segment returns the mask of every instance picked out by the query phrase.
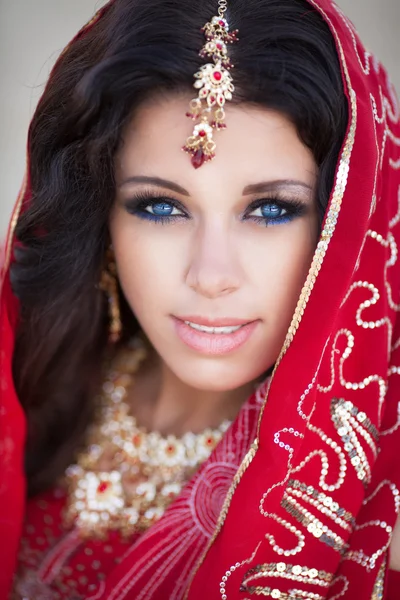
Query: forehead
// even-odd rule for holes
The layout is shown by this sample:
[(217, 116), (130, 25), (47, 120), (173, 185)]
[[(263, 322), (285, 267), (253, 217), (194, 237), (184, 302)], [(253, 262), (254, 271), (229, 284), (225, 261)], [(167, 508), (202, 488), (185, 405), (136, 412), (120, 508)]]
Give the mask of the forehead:
[(192, 166), (188, 155), (181, 150), (193, 130), (193, 122), (185, 116), (191, 96), (180, 95), (155, 98), (139, 107), (124, 133), (121, 147), (116, 160), (117, 179), (128, 176), (145, 175), (173, 178), (183, 184), (189, 185), (207, 181), (228, 180), (239, 185), (248, 185), (262, 176), (264, 180), (296, 178), (301, 179), (310, 184), (316, 173), (316, 166), (311, 152), (301, 141), (294, 126), (287, 117), (275, 111), (245, 104), (229, 106), (226, 111), (227, 130), (214, 133), (214, 139), (217, 145), (216, 158), (196, 171)]

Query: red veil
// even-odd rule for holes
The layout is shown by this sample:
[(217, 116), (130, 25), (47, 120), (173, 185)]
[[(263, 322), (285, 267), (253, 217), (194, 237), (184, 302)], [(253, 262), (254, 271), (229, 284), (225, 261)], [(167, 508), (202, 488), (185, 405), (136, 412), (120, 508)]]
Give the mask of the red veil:
[[(219, 505), (203, 492), (201, 499), (201, 519), (196, 502), (187, 504), (193, 523), (207, 523), (202, 540), (186, 544), (181, 560), (171, 564), (168, 546), (177, 528), (177, 500), (162, 520), (162, 526), (154, 530), (139, 548), (128, 553), (107, 581), (99, 599), (180, 598), (171, 591), (185, 570), (187, 577), (186, 598), (231, 600), (262, 596), (274, 598), (356, 599), (385, 598), (389, 541), (400, 508), (400, 469), (397, 450), (400, 446), (400, 264), (397, 253), (400, 242), (400, 136), (399, 107), (383, 67), (363, 48), (353, 27), (331, 0), (308, 0), (329, 25), (337, 45), (350, 112), (348, 130), (338, 162), (336, 176), (318, 247), (257, 422), (248, 429), (249, 448), (230, 447), (239, 460), (221, 486)], [(17, 203), (8, 233), (1, 299), (0, 476), (0, 597), (5, 598), (10, 587), (22, 527), (25, 484), (23, 471), (24, 419), (12, 383), (11, 362), (18, 308), (10, 286), (8, 271), (14, 244), (13, 230), (20, 211), (29, 200), (29, 177)], [(213, 486), (215, 454), (188, 486), (192, 500), (203, 486)], [(156, 576), (161, 586), (151, 596), (149, 582)], [(79, 35), (97, 24), (108, 4)], [(146, 557), (146, 568), (138, 576), (137, 565)], [(239, 415), (236, 430), (242, 426)]]

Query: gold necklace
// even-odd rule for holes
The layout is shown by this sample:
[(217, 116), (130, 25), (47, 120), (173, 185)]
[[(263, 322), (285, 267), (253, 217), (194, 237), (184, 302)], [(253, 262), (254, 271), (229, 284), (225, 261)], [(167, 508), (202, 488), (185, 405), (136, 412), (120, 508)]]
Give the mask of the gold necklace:
[(145, 530), (160, 519), (168, 506), (179, 494), (185, 484), (204, 461), (208, 459), (211, 453), (229, 427), (231, 421), (225, 421), (216, 429), (207, 429), (199, 434), (187, 433), (179, 438), (173, 435), (163, 436), (157, 432), (149, 432), (139, 426), (126, 401), (128, 388), (133, 384), (135, 374), (146, 355), (144, 347), (134, 342), (122, 351), (111, 364), (100, 395), (95, 422), (89, 429), (84, 450), (78, 456), (75, 464), (68, 467), (63, 481), (68, 491), (68, 498), (64, 516), (64, 524), (67, 528), (78, 527), (83, 538), (103, 538), (111, 530), (118, 531), (125, 537)]

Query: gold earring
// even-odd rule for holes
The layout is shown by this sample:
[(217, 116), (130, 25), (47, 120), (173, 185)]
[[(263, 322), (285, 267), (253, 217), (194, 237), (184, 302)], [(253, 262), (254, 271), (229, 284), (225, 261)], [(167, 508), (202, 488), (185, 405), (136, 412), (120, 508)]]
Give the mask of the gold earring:
[(109, 324), (109, 340), (112, 344), (118, 342), (121, 336), (122, 327), (117, 278), (117, 271), (113, 249), (111, 247), (107, 250), (106, 257), (106, 264), (102, 272), (100, 284), (100, 289), (104, 291), (107, 297), (108, 304)]

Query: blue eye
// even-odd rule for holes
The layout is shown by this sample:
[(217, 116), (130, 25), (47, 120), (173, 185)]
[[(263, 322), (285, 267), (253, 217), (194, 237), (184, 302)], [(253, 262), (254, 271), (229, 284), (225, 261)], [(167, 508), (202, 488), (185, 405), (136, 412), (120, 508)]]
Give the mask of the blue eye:
[(265, 218), (270, 219), (278, 218), (283, 216), (288, 212), (283, 208), (281, 207), (276, 204), (265, 204), (260, 207), (261, 209), (262, 216)]
[(258, 203), (258, 207), (248, 214), (247, 218), (252, 218), (260, 224), (269, 225), (279, 224), (287, 222), (293, 219), (299, 211), (292, 205), (286, 208), (279, 203), (275, 202), (265, 202)]
[(245, 220), (251, 219), (256, 223), (267, 227), (289, 223), (297, 218), (306, 214), (308, 209), (306, 202), (296, 199), (278, 199), (280, 198), (268, 199), (264, 198), (254, 202), (249, 208), (245, 216)]
[(131, 203), (126, 203), (127, 210), (142, 219), (152, 221), (156, 223), (165, 224), (176, 220), (186, 216), (184, 212), (174, 204), (175, 203), (164, 198), (151, 198), (143, 197)]
[[(169, 203), (165, 202), (160, 202), (155, 204), (150, 204), (146, 207), (148, 212), (153, 215), (161, 217), (168, 216), (179, 213), (173, 205)], [(176, 212), (174, 213), (174, 209)]]

